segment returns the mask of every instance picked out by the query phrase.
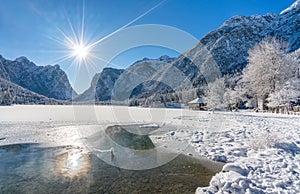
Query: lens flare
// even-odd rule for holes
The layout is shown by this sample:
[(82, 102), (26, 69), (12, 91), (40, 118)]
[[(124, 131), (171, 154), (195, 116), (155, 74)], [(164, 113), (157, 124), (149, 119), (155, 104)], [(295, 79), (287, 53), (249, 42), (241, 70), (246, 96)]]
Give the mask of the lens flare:
[(88, 40), (86, 36), (85, 19), (85, 4), (83, 0), (82, 9), (81, 24), (79, 29), (74, 28), (74, 24), (71, 21), (67, 14), (66, 16), (68, 23), (70, 29), (68, 31), (72, 33), (68, 35), (67, 31), (62, 29), (57, 26), (56, 27), (58, 31), (62, 36), (64, 40), (62, 40), (56, 37), (51, 37), (52, 40), (54, 40), (66, 48), (67, 54), (56, 60), (56, 63), (60, 63), (68, 60), (73, 58), (72, 64), (82, 65), (86, 65), (87, 63), (92, 64), (90, 63), (97, 64), (92, 60), (99, 60), (103, 61), (108, 62), (101, 57), (99, 57), (97, 53), (96, 55), (94, 50), (96, 46), (106, 39), (110, 37), (131, 25), (156, 9), (163, 4), (167, 0), (164, 0), (159, 3), (145, 12), (135, 18), (119, 28), (111, 33), (99, 39), (94, 41)]
[(89, 49), (88, 47), (84, 45), (78, 44), (79, 45), (74, 45), (72, 49), (72, 55), (78, 59), (81, 60), (85, 60), (86, 58), (87, 56), (88, 58), (89, 53)]
[(56, 48), (52, 50), (46, 50), (41, 52), (56, 53), (56, 57), (48, 64), (64, 64), (64, 70), (68, 75), (72, 85), (78, 84), (81, 88), (86, 87), (84, 83), (92, 81), (92, 77), (106, 66), (113, 63), (110, 60), (110, 56), (103, 46), (102, 48), (100, 44), (119, 32), (125, 29), (156, 9), (168, 0), (163, 0), (148, 10), (144, 12), (109, 34), (101, 36), (97, 35), (96, 29), (88, 29), (86, 25), (95, 22), (90, 20), (86, 22), (85, 11), (85, 0), (82, 0), (82, 4), (77, 7), (80, 9), (72, 10), (63, 9), (62, 16), (66, 20), (59, 24), (54, 22), (43, 15), (48, 22), (52, 24), (54, 23), (52, 32), (44, 35), (52, 42), (56, 44)]

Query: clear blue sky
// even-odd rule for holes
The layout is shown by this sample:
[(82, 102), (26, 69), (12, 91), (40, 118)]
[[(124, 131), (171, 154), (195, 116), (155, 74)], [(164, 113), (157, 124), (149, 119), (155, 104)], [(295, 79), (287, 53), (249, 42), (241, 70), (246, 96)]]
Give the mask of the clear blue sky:
[[(273, 13), (277, 14), (292, 4), (295, 0), (168, 0), (164, 1), (158, 0), (84, 0), (38, 0), (0, 0), (0, 54), (9, 59), (14, 59), (20, 56), (25, 56), (38, 65), (52, 65), (57, 62), (67, 73), (73, 85), (75, 82), (74, 71), (70, 65), (70, 60), (60, 62), (59, 59), (66, 48), (55, 40), (65, 40), (59, 29), (68, 35), (71, 34), (68, 20), (72, 24), (76, 32), (80, 32), (83, 6), (84, 4), (85, 28), (85, 32), (84, 36), (92, 40), (98, 40), (116, 30), (161, 2), (159, 6), (146, 15), (130, 25), (131, 26), (141, 24), (160, 24), (172, 26), (187, 32), (198, 39), (202, 37), (208, 32), (217, 28), (225, 21), (231, 17), (237, 15), (247, 15)], [(164, 54), (175, 56), (179, 53), (170, 50), (156, 47), (143, 47), (145, 48), (133, 49), (116, 58), (113, 62), (115, 67), (123, 68), (129, 65), (133, 62), (144, 57), (152, 58), (156, 58)], [(76, 85), (75, 89), (80, 92), (87, 88), (91, 78), (87, 78), (85, 83)]]

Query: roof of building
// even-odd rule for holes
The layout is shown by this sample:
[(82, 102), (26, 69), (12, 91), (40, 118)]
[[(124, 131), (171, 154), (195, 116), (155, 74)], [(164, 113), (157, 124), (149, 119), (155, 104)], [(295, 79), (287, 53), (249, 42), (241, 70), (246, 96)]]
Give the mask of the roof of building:
[(204, 100), (201, 98), (197, 98), (189, 102), (187, 103), (189, 104), (199, 104), (204, 103)]

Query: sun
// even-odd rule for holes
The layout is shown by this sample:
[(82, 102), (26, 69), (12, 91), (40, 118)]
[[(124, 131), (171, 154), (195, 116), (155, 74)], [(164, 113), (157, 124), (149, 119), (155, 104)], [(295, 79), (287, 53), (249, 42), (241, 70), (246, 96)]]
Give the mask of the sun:
[(74, 45), (72, 49), (72, 55), (81, 60), (87, 59), (86, 58), (89, 54), (89, 48), (87, 46), (80, 44), (76, 45)]
[[(97, 51), (95, 47), (108, 38), (128, 27), (148, 14), (168, 0), (163, 0), (159, 3), (150, 9), (127, 23), (111, 33), (99, 39), (94, 38), (90, 37), (88, 39), (85, 24), (85, 1), (83, 0), (82, 3), (82, 7), (81, 18), (75, 22), (79, 22), (78, 25), (73, 25), (75, 24), (71, 20), (67, 14), (66, 17), (68, 24), (69, 29), (60, 28), (59, 26), (55, 26), (60, 34), (58, 37), (50, 35), (49, 36), (50, 39), (60, 44), (64, 49), (54, 50), (54, 52), (60, 52), (64, 54), (54, 61), (57, 63), (61, 63), (65, 61), (71, 61), (70, 66), (74, 66), (77, 68), (83, 65), (87, 67), (92, 65), (97, 66), (96, 60), (104, 61), (105, 63), (109, 62), (98, 56)], [(77, 26), (80, 28), (75, 28)]]

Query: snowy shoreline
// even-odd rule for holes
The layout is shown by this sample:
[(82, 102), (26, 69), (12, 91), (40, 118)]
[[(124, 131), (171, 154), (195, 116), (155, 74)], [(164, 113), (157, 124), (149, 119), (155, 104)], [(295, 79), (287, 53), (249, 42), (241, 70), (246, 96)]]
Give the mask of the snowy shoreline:
[[(299, 193), (300, 189), (300, 122), (298, 116), (272, 114), (266, 113), (251, 113), (247, 112), (241, 113), (225, 113), (215, 112), (206, 127), (208, 130), (202, 132), (204, 118), (198, 120), (199, 130), (196, 130), (190, 141), (191, 145), (202, 155), (212, 160), (227, 162), (222, 171), (214, 176), (211, 181), (209, 187), (205, 188), (198, 188), (196, 193)], [(196, 119), (193, 120), (197, 123)]]
[[(280, 193), (299, 193), (300, 189), (300, 121), (299, 116), (264, 113), (240, 112), (233, 113), (229, 112), (204, 112), (176, 109), (156, 109), (129, 107), (91, 106), (13, 106), (9, 107), (0, 107), (1, 114), (0, 121), (0, 145), (20, 143), (47, 143), (55, 145), (62, 144), (81, 145), (80, 134), (78, 134), (78, 125), (96, 125), (100, 123), (147, 123), (154, 123), (167, 128), (172, 125), (177, 127), (169, 129), (166, 133), (161, 132), (152, 136), (153, 142), (164, 143), (171, 141), (187, 142), (197, 152), (204, 157), (217, 161), (227, 162), (222, 171), (213, 177), (208, 188), (197, 188), (197, 193)], [(176, 147), (177, 151), (190, 155), (187, 150)]]

